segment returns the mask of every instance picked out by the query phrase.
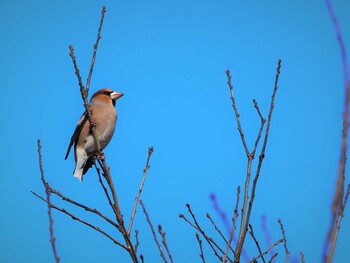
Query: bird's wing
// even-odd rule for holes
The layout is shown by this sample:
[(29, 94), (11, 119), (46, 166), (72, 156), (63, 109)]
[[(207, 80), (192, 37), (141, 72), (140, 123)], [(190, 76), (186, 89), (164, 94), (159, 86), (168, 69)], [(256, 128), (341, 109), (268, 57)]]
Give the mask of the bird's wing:
[(65, 158), (66, 160), (68, 156), (71, 148), (74, 143), (78, 138), (80, 134), (82, 129), (83, 129), (84, 125), (88, 119), (87, 111), (85, 111), (79, 120), (75, 130), (71, 138), (70, 143), (68, 147), (67, 152)]

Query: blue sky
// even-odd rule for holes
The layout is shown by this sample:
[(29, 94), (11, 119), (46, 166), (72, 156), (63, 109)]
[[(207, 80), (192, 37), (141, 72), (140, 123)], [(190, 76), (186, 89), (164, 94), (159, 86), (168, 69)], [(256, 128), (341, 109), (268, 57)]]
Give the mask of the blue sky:
[[(128, 221), (144, 168), (149, 145), (155, 148), (142, 198), (155, 225), (162, 223), (175, 262), (200, 262), (198, 246), (193, 229), (178, 218), (178, 214), (186, 212), (185, 203), (190, 203), (204, 228), (211, 234), (215, 235), (205, 216), (206, 211), (212, 214), (219, 226), (225, 229), (208, 196), (215, 193), (223, 210), (232, 216), (236, 186), (244, 186), (246, 161), (232, 110), (225, 71), (230, 68), (244, 131), (251, 150), (260, 124), (251, 100), (255, 98), (266, 118), (274, 82), (277, 59), (282, 58), (282, 67), (269, 141), (259, 183), (251, 222), (262, 247), (267, 249), (261, 225), (261, 217), (266, 215), (266, 223), (274, 242), (282, 236), (276, 219), (282, 218), (293, 259), (303, 250), (307, 262), (320, 262), (324, 238), (328, 227), (330, 205), (335, 183), (339, 154), (343, 97), (343, 75), (338, 43), (324, 1), (143, 1), (1, 1), (0, 21), (1, 39), (0, 84), (2, 91), (0, 101), (2, 126), (0, 138), (4, 153), (1, 159), (0, 209), (0, 262), (50, 262), (54, 259), (50, 248), (46, 205), (31, 194), (31, 190), (44, 194), (37, 163), (36, 140), (40, 137), (43, 147), (43, 159), (46, 176), (51, 185), (66, 195), (95, 207), (112, 216), (94, 171), (89, 171), (82, 184), (73, 177), (74, 160), (72, 156), (65, 162), (64, 157), (70, 138), (83, 107), (68, 48), (72, 43), (84, 81), (88, 72), (102, 6), (106, 5), (107, 11), (91, 85), (91, 93), (105, 86), (126, 94), (117, 104), (119, 117), (115, 136), (105, 152), (113, 176), (124, 217)], [(127, 254), (101, 235), (54, 211), (55, 231), (58, 252), (64, 262), (129, 262)], [(140, 232), (140, 251), (148, 262), (162, 262), (140, 208), (134, 225)], [(350, 33), (350, 4), (344, 0), (333, 0), (333, 5), (342, 30), (345, 44), (349, 53)], [(345, 262), (350, 236), (350, 222), (347, 207), (340, 234), (334, 262)], [(107, 230), (114, 231), (90, 215), (69, 206), (78, 216), (92, 220)], [(256, 249), (248, 236), (246, 251), (252, 257), (257, 254)], [(211, 263), (214, 259), (209, 248), (205, 246), (205, 255)], [(281, 245), (276, 251), (280, 252), (278, 262), (285, 260)], [(65, 205), (59, 199), (54, 200), (59, 205)]]

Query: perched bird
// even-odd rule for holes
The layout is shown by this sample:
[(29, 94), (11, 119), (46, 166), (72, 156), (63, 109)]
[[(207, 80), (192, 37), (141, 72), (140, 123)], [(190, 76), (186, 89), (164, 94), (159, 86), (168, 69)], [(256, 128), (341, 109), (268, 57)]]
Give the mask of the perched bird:
[(89, 122), (86, 110), (79, 120), (76, 128), (71, 138), (65, 158), (66, 160), (72, 146), (74, 143), (74, 154), (76, 166), (73, 175), (81, 181), (83, 176), (94, 163), (96, 158), (103, 158), (103, 156), (99, 156), (99, 151), (96, 147), (96, 144), (93, 137), (91, 128), (95, 127), (101, 149), (101, 151), (108, 145), (113, 135), (115, 128), (118, 115), (115, 106), (117, 100), (125, 94), (113, 91), (107, 87), (96, 92), (91, 98), (89, 107), (91, 112), (91, 123)]

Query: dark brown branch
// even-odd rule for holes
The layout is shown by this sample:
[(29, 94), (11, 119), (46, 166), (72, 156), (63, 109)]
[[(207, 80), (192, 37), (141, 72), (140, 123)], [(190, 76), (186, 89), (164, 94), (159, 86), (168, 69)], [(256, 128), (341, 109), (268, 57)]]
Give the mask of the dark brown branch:
[(136, 254), (137, 254), (137, 250), (139, 245), (139, 241), (138, 237), (139, 231), (137, 230), (135, 230), (135, 238), (136, 242), (135, 243), (135, 248), (134, 249)]
[(101, 37), (101, 32), (104, 19), (104, 17), (106, 10), (105, 6), (103, 6), (101, 13), (101, 17), (100, 24), (98, 30), (98, 32), (95, 44), (94, 43), (94, 48), (91, 62), (89, 74), (87, 79), (85, 92), (88, 94), (90, 85), (91, 77), (92, 75), (95, 62), (96, 55), (99, 42), (99, 41)]
[[(109, 204), (114, 211), (113, 203), (111, 199), (107, 189), (103, 182), (100, 172), (100, 168), (99, 168), (95, 165), (96, 170), (99, 178), (99, 181), (103, 189), (109, 203)], [(101, 165), (103, 164), (99, 163), (101, 167), (103, 166)], [(98, 160), (99, 162), (101, 161), (99, 160)]]
[[(206, 215), (209, 219), (217, 232), (218, 232), (222, 239), (224, 240), (225, 244), (228, 244), (229, 241), (227, 240), (220, 230), (216, 225), (212, 218), (211, 217), (209, 213), (206, 214)], [(230, 245), (229, 247), (233, 254), (235, 253), (232, 247)]]
[(150, 167), (149, 163), (150, 161), (151, 156), (154, 150), (154, 149), (152, 146), (148, 148), (148, 155), (145, 167), (143, 171), (143, 175), (140, 187), (139, 188), (137, 196), (136, 195), (135, 200), (133, 208), (129, 225), (127, 233), (130, 234), (135, 216), (136, 214), (136, 210), (139, 199), (144, 185), (147, 173)]
[(247, 263), (250, 263), (255, 262), (256, 260), (269, 252), (272, 248), (276, 246), (280, 243), (284, 241), (281, 239), (279, 240), (273, 244), (265, 251), (256, 257), (255, 257), (251, 260)]
[(49, 189), (49, 186), (45, 179), (45, 178), (42, 161), (41, 146), (40, 140), (37, 140), (38, 153), (39, 169), (40, 167), (41, 179), (43, 184), (45, 188), (46, 197), (46, 201), (48, 205), (49, 226), (50, 240), (50, 241), (55, 260), (56, 263), (60, 262), (60, 258), (58, 255), (56, 247), (55, 240), (53, 225), (53, 219), (51, 209), (51, 197)]
[[(57, 207), (51, 203), (50, 206), (50, 207), (59, 211), (69, 216), (74, 220), (78, 221), (83, 224), (84, 224), (97, 231), (104, 235), (111, 240), (116, 244), (127, 250), (129, 249), (123, 244), (116, 240), (111, 236), (104, 231), (100, 229), (100, 228), (89, 223), (79, 218), (65, 209)], [(33, 194), (42, 200), (46, 202), (47, 202), (44, 198), (32, 191), (31, 191)]]
[(202, 260), (203, 263), (205, 263), (205, 261), (202, 245), (202, 240), (200, 238), (198, 233), (196, 233), (196, 237), (199, 245), (200, 250), (200, 254), (199, 255)]
[(230, 97), (232, 102), (232, 106), (234, 110), (236, 118), (239, 133), (241, 137), (241, 138), (247, 157), (249, 156), (249, 152), (245, 139), (244, 134), (241, 127), (240, 119), (240, 115), (238, 112), (235, 100), (234, 91), (233, 86), (231, 82), (231, 78), (230, 71), (228, 70), (226, 70), (226, 74), (228, 79), (227, 85), (228, 84), (230, 91)]
[(263, 256), (262, 253), (259, 243), (256, 238), (254, 234), (253, 228), (251, 224), (249, 224), (249, 229), (250, 229), (249, 233), (253, 239), (258, 249), (259, 254), (261, 254), (262, 255), (261, 258), (264, 263), (266, 263), (266, 262)]
[(273, 259), (277, 257), (278, 253), (275, 253), (271, 258), (268, 263), (272, 263)]
[(287, 247), (287, 241), (286, 239), (284, 227), (282, 222), (281, 219), (278, 219), (278, 223), (280, 224), (281, 232), (282, 232), (284, 245), (286, 256), (286, 263), (287, 263), (289, 259), (290, 253)]
[(264, 126), (264, 125), (266, 122), (267, 121), (263, 118), (258, 105), (255, 99), (254, 98), (253, 102), (261, 121), (261, 125), (255, 142), (253, 150), (251, 154), (253, 157), (253, 159), (259, 142), (261, 137)]
[(91, 208), (83, 204), (77, 202), (63, 195), (59, 192), (48, 185), (49, 189), (50, 192), (58, 196), (63, 200), (81, 208), (82, 208), (86, 211), (93, 213), (99, 216), (106, 221), (112, 225), (117, 228), (119, 228), (119, 226), (113, 221), (107, 217), (95, 208)]
[(302, 251), (300, 251), (300, 255), (301, 263), (305, 263), (304, 254), (303, 255)]
[[(218, 249), (223, 255), (225, 254), (224, 252), (213, 239), (213, 238), (207, 236), (204, 231), (200, 226), (197, 221), (195, 216), (191, 209), (190, 204), (186, 204), (186, 206), (194, 222), (195, 223), (193, 223), (186, 218), (183, 214), (180, 214), (179, 217), (183, 219), (188, 223), (200, 233), (201, 233), (213, 251), (215, 256), (221, 261), (223, 260), (222, 256), (220, 256), (216, 249)], [(228, 256), (227, 258), (231, 263), (232, 261)]]
[(140, 201), (140, 205), (142, 206), (144, 214), (145, 214), (146, 218), (146, 220), (148, 223), (152, 232), (154, 240), (159, 250), (161, 258), (162, 258), (165, 263), (167, 263), (167, 260), (164, 254), (163, 249), (160, 243), (159, 242), (153, 226), (152, 222), (151, 222), (148, 214), (142, 201), (141, 199)]
[(158, 231), (162, 238), (162, 242), (165, 248), (167, 253), (170, 260), (170, 262), (174, 263), (172, 257), (172, 256), (169, 249), (166, 241), (166, 237), (164, 236), (166, 236), (165, 232), (162, 231), (162, 227), (159, 223), (158, 227)]
[[(227, 244), (226, 251), (224, 256), (223, 263), (225, 263), (228, 255), (228, 251), (231, 246), (232, 241), (233, 239), (234, 233), (236, 229), (236, 223), (238, 216), (238, 207), (240, 196), (240, 186), (238, 186), (237, 189), (236, 202), (234, 210), (234, 216), (232, 220), (232, 228), (230, 234), (229, 242)], [(233, 252), (234, 256), (236, 256), (236, 254), (237, 253)]]

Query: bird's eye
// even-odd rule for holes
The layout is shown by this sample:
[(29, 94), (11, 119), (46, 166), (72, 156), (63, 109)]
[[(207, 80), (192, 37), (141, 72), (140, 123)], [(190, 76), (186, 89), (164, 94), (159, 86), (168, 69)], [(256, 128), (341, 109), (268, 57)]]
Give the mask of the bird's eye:
[(102, 93), (109, 96), (110, 94), (110, 92), (106, 91), (105, 91)]

